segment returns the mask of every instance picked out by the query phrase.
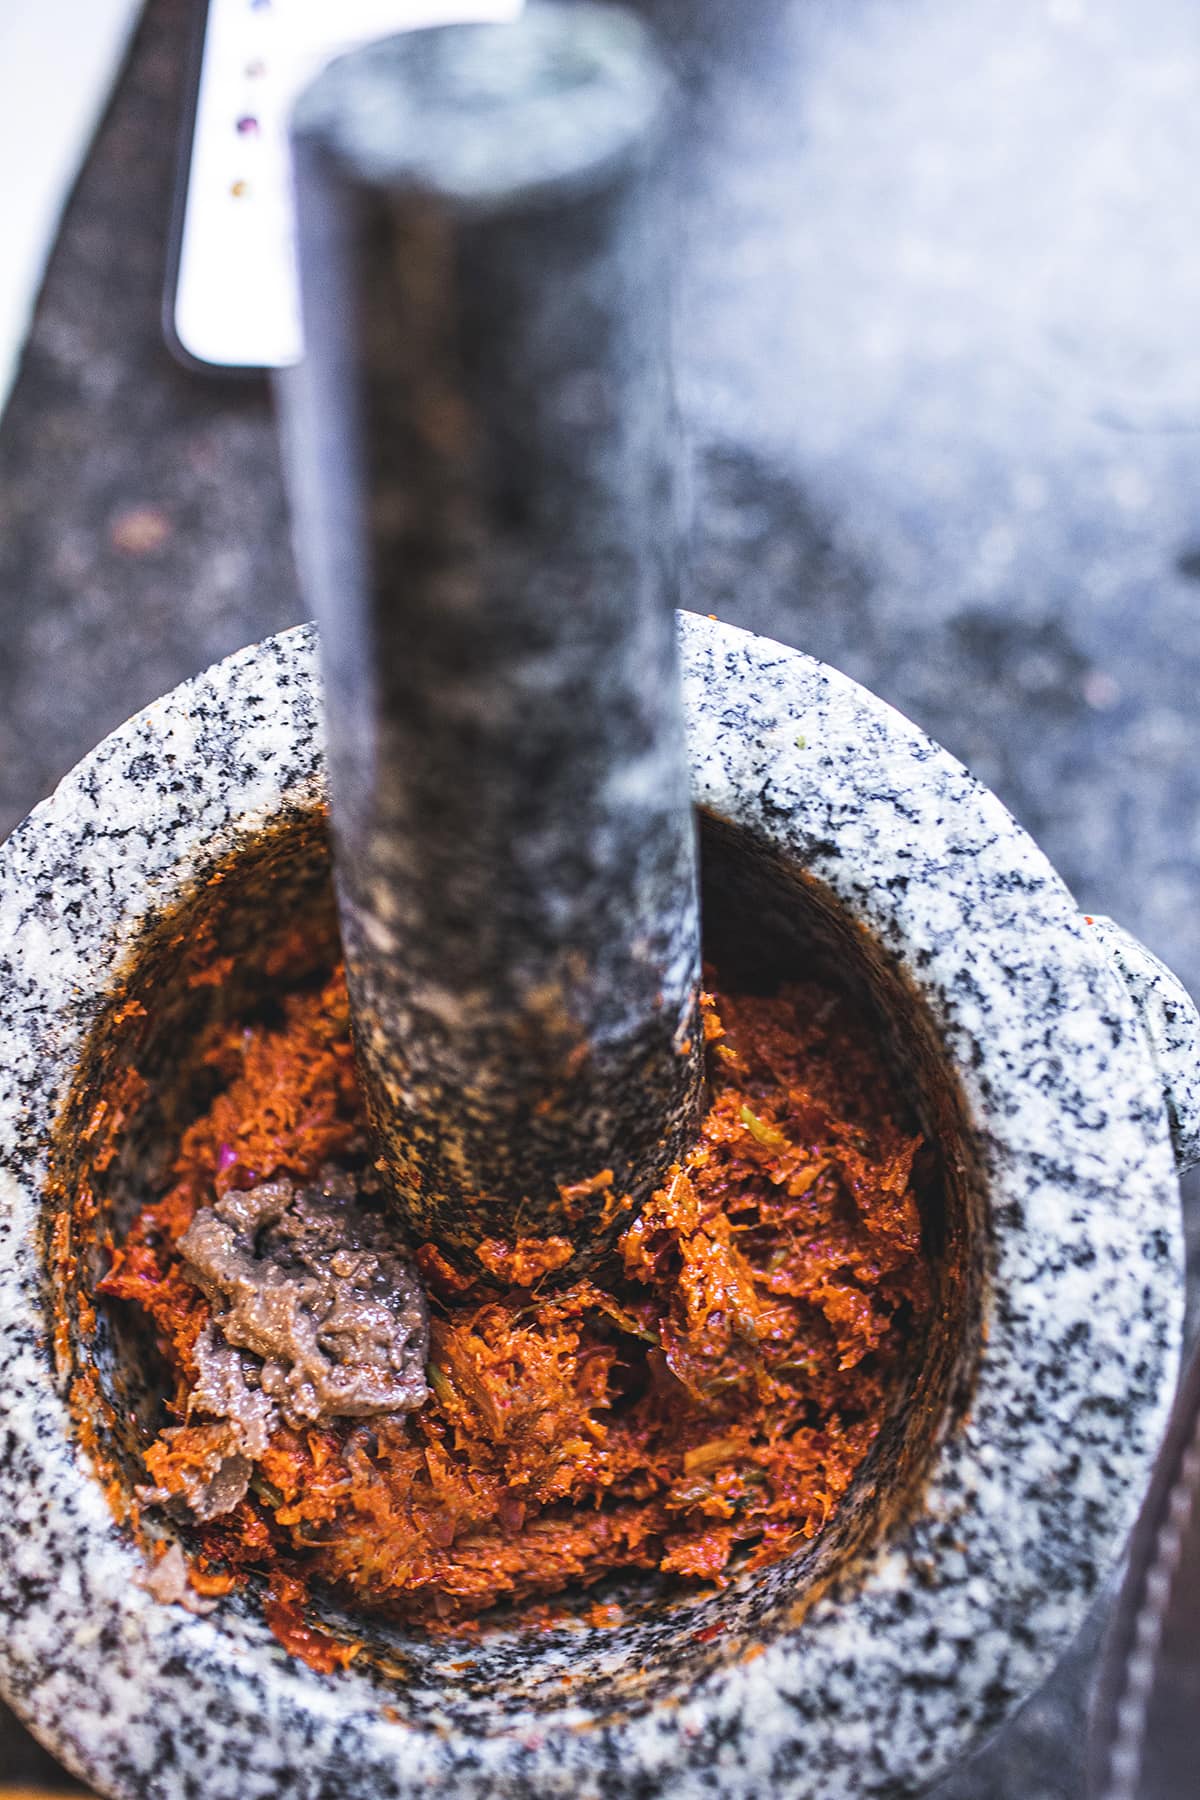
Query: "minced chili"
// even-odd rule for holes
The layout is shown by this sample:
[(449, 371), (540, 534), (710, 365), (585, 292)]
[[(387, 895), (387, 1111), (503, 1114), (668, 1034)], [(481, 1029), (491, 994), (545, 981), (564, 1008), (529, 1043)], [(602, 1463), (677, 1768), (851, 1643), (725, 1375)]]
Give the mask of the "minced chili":
[[(493, 1288), (467, 1287), (429, 1245), (416, 1252), (431, 1311), (430, 1399), (414, 1413), (330, 1420), (305, 1431), (278, 1422), (233, 1510), (192, 1527), (197, 1585), (266, 1575), (269, 1618), (285, 1643), (323, 1668), (346, 1656), (304, 1621), (303, 1605), (314, 1583), (398, 1620), (462, 1629), (499, 1602), (543, 1601), (618, 1570), (657, 1569), (672, 1577), (721, 1585), (732, 1568), (769, 1564), (823, 1529), (874, 1441), (931, 1303), (914, 1164), (919, 1152), (866, 1020), (845, 997), (812, 980), (769, 995), (723, 990), (703, 996), (710, 1103), (690, 1152), (619, 1239), (620, 1264), (600, 1278), (550, 1285), (565, 1256), (560, 1241), (487, 1246)], [(177, 1247), (197, 1208), (272, 1179), (362, 1167), (366, 1149), (341, 971), (320, 988), (286, 998), (282, 1023), (232, 1027), (211, 1053), (222, 1090), (182, 1138), (169, 1192), (141, 1212), (100, 1288), (151, 1318), (172, 1387), (164, 1428), (143, 1454), (155, 1495), (180, 1497), (215, 1425), (195, 1409), (195, 1345), (211, 1314)]]

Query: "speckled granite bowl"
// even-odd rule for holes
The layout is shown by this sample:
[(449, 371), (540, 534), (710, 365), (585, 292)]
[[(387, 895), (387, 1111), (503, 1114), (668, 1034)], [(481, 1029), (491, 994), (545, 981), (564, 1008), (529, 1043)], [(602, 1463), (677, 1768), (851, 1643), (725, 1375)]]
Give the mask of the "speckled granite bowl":
[[(0, 855), (0, 1369), (0, 1669), (7, 1698), (67, 1765), (107, 1795), (297, 1800), (416, 1795), (856, 1797), (915, 1792), (992, 1729), (1048, 1669), (1116, 1557), (1141, 1495), (1173, 1382), (1180, 1329), (1180, 1225), (1172, 1137), (1194, 1154), (1196, 1014), (1170, 976), (1113, 927), (1091, 928), (1032, 842), (960, 766), (874, 697), (798, 653), (691, 617), (681, 621), (695, 798), (703, 819), (709, 943), (783, 973), (800, 960), (831, 962), (871, 998), (914, 1107), (942, 1148), (945, 1206), (930, 1226), (941, 1300), (921, 1365), (836, 1521), (809, 1551), (707, 1598), (675, 1599), (635, 1584), (624, 1593), (626, 1624), (600, 1631), (581, 1620), (527, 1634), (514, 1622), (466, 1642), (373, 1631), (348, 1675), (322, 1678), (282, 1653), (251, 1596), (228, 1600), (206, 1618), (154, 1601), (139, 1583), (141, 1560), (97, 1478), (97, 1458), (117, 1493), (130, 1481), (138, 1411), (150, 1402), (141, 1347), (88, 1305), (96, 1231), (129, 1218), (197, 1098), (196, 1034), (270, 985), (270, 949), (285, 926), (306, 921), (316, 959), (331, 942), (313, 636), (303, 629), (243, 652), (154, 705), (104, 742), (18, 830)], [(122, 1155), (96, 1169), (89, 1150), (112, 1105), (127, 1113)], [(1173, 1090), (1169, 1111), (1142, 1017), (1150, 1019)], [(193, 979), (222, 957), (223, 981)], [(87, 1401), (91, 1369), (106, 1400)]]

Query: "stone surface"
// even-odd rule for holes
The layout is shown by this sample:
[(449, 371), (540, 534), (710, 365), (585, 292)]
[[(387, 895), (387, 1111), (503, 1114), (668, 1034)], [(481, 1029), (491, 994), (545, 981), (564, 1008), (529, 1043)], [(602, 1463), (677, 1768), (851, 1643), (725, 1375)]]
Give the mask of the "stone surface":
[[(1195, 431), (1117, 419), (1086, 372), (1100, 321), (1126, 406), (1129, 365), (1158, 360), (1152, 391), (1187, 390), (1194, 364), (1198, 226), (1195, 10), (1183, 0), (1023, 0), (1019, 6), (928, 0), (903, 9), (850, 0), (838, 7), (798, 4), (791, 57), (756, 53), (729, 7), (721, 101), (696, 106), (732, 152), (712, 240), (735, 374), (721, 383), (764, 428), (744, 449), (719, 422), (704, 428), (696, 480), (699, 534), (688, 603), (822, 654), (894, 701), (965, 759), (1038, 837), (1083, 904), (1119, 917), (1200, 992), (1200, 784), (1192, 725), (1200, 661), (1194, 621), (1200, 568)], [(158, 299), (191, 5), (151, 0), (131, 64), (65, 222), (20, 380), (0, 431), (0, 828), (8, 829), (107, 729), (214, 657), (302, 617), (288, 546), (273, 420), (261, 386), (184, 375), (161, 346)], [(942, 1785), (943, 1800), (1079, 1800), (1086, 1691), (1099, 1611), (1055, 1679), (975, 1762)], [(12, 1725), (1, 1741), (9, 1775), (49, 1778), (52, 1767)], [(700, 0), (655, 0), (656, 14), (683, 22)], [(1193, 1183), (1187, 1221), (1193, 1266), (1200, 1224)]]
[[(908, 1055), (951, 1134), (945, 1150), (975, 1259), (965, 1307), (974, 1365), (948, 1371), (958, 1395), (917, 1492), (876, 1543), (866, 1523), (893, 1483), (894, 1436), (884, 1435), (868, 1478), (808, 1558), (738, 1577), (722, 1596), (648, 1613), (612, 1631), (503, 1629), (472, 1640), (467, 1681), (458, 1644), (398, 1633), (405, 1678), (393, 1686), (364, 1666), (324, 1679), (282, 1655), (255, 1609), (230, 1601), (205, 1618), (154, 1601), (87, 1465), (77, 1456), (52, 1364), (39, 1233), (50, 1133), (105, 997), (104, 982), (162, 913), (278, 814), (296, 816), (324, 793), (311, 631), (292, 633), (237, 656), (136, 717), (73, 771), (0, 852), (0, 1289), (0, 1361), (6, 1372), (6, 1455), (0, 1471), (0, 1605), (11, 1625), (0, 1651), (5, 1687), (80, 1773), (123, 1800), (164, 1799), (190, 1781), (209, 1796), (403, 1794), (423, 1785), (457, 1796), (755, 1796), (784, 1790), (799, 1800), (855, 1800), (915, 1792), (1037, 1684), (1114, 1562), (1140, 1498), (1174, 1381), (1182, 1308), (1177, 1180), (1162, 1090), (1131, 1000), (1056, 874), (991, 794), (885, 704), (798, 652), (698, 618), (680, 623), (692, 793), (698, 807), (742, 832), (740, 858), (800, 870), (837, 904), (826, 916), (847, 966), (857, 958), (921, 1000)], [(919, 1433), (953, 1395), (917, 1386), (909, 1415)], [(797, 1623), (796, 1581), (831, 1574)], [(952, 1065), (962, 1100), (948, 1100), (938, 1061)]]
[(660, 1185), (697, 1118), (702, 1084), (695, 842), (684, 761), (672, 616), (678, 596), (674, 425), (668, 357), (669, 250), (659, 178), (671, 85), (639, 22), (591, 7), (528, 10), (517, 22), (402, 35), (338, 59), (301, 97), (292, 120), (306, 360), (282, 381), (300, 570), (321, 631), (339, 902), (357, 1049), (368, 1110), (400, 1212), (412, 1234), (478, 1275), (479, 1242), (557, 1238), (563, 1280), (610, 1254), (628, 1213)]
[(1200, 1018), (1195, 1003), (1174, 974), (1138, 940), (1112, 920), (1098, 914), (1087, 921), (1103, 943), (1136, 1005), (1160, 1073), (1167, 1100), (1177, 1165), (1186, 1172), (1200, 1163)]

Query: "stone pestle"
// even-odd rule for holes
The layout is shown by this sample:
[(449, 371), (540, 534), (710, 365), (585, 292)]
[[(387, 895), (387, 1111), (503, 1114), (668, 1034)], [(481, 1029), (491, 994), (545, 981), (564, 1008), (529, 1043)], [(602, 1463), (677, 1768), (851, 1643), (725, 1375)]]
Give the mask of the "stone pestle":
[(386, 39), (332, 63), (299, 100), (292, 127), (306, 361), (283, 379), (283, 409), (300, 571), (321, 631), (336, 881), (358, 1059), (378, 1154), (413, 1243), (431, 1243), (454, 1268), (506, 1282), (515, 1274), (575, 1275), (595, 1263), (671, 1166), (698, 1114), (702, 1083), (695, 838), (686, 771), (673, 624), (678, 543), (664, 217), (657, 176), (671, 87), (641, 24), (616, 8), (533, 5), (514, 24), (454, 26)]

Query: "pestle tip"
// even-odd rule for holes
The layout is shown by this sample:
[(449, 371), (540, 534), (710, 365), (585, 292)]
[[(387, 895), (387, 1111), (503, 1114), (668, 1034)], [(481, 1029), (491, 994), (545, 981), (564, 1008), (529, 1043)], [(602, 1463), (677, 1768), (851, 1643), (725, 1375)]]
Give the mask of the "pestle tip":
[(671, 80), (646, 31), (634, 15), (588, 1), (568, 8), (533, 4), (510, 23), (451, 26), (404, 33), (374, 42), (333, 61), (299, 98), (292, 115), (292, 141), (329, 158), (344, 178), (359, 186), (424, 191), (457, 209), (486, 211), (507, 203), (528, 204), (607, 181), (625, 161), (644, 155), (668, 109)]

